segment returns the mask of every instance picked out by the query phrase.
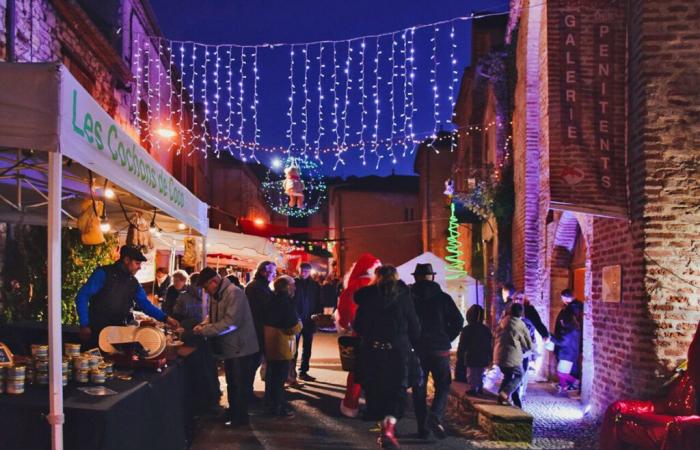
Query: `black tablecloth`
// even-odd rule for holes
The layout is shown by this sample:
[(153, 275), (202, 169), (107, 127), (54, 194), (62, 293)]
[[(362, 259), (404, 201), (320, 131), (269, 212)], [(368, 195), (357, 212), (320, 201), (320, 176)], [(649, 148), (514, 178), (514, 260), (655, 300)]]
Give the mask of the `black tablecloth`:
[[(173, 361), (160, 373), (149, 371), (135, 371), (131, 380), (109, 380), (105, 385), (119, 394), (101, 397), (91, 396), (78, 390), (79, 385), (72, 383), (64, 388), (64, 449), (79, 450), (138, 450), (179, 450), (185, 448), (184, 371), (182, 361)], [(48, 412), (48, 387), (27, 386), (26, 393), (19, 395), (0, 394), (0, 450), (39, 449), (44, 450), (50, 448), (50, 428), (45, 417)]]
[[(32, 344), (48, 344), (48, 324), (44, 322), (23, 321), (7, 324), (0, 324), (0, 342), (4, 342), (14, 354), (25, 355), (30, 354), (30, 348)], [(62, 342), (80, 343), (79, 332), (79, 327), (76, 325), (62, 325)]]

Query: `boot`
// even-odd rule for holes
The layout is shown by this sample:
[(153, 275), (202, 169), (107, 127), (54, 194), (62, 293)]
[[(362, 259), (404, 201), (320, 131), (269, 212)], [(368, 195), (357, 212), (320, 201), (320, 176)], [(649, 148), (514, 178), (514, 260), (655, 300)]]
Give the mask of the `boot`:
[(386, 416), (381, 424), (381, 431), (378, 440), (379, 445), (383, 448), (395, 450), (400, 450), (400, 445), (398, 441), (395, 436), (395, 428), (397, 421), (396, 417), (390, 416)]

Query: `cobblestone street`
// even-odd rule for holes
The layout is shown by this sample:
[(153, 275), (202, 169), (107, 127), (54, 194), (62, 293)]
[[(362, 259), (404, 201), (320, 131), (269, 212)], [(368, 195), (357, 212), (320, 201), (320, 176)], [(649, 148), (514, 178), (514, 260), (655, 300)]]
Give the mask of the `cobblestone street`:
[[(250, 427), (233, 429), (224, 426), (219, 419), (208, 418), (200, 420), (193, 450), (232, 449), (376, 449), (374, 423), (342, 417), (338, 409), (340, 399), (344, 393), (345, 374), (340, 367), (335, 334), (316, 334), (310, 374), (318, 378), (316, 382), (306, 383), (303, 389), (289, 389), (288, 394), (297, 416), (291, 420), (272, 419), (259, 415), (252, 416)], [(534, 439), (531, 445), (484, 440), (483, 435), (471, 425), (464, 424), (465, 418), (448, 413), (447, 424), (451, 435), (443, 441), (424, 441), (417, 438), (415, 420), (410, 403), (406, 417), (399, 424), (398, 431), (402, 447), (416, 449), (428, 448), (435, 449), (507, 449), (511, 448), (534, 449), (597, 449), (597, 427), (594, 421), (584, 417), (578, 402), (567, 398), (556, 397), (554, 388), (549, 383), (531, 384), (524, 409), (534, 416)], [(258, 376), (256, 380), (256, 393), (260, 396), (264, 387)]]

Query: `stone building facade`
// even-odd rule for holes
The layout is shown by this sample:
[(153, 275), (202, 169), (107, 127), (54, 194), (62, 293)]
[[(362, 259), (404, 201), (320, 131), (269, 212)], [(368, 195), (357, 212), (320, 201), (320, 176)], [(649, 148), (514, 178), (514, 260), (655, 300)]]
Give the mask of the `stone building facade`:
[[(544, 319), (551, 321), (561, 307), (558, 292), (567, 287), (575, 289), (584, 301), (582, 399), (598, 415), (615, 399), (653, 396), (684, 356), (700, 319), (700, 156), (700, 92), (695, 88), (700, 80), (700, 34), (696, 31), (700, 18), (698, 2), (641, 0), (626, 2), (598, 2), (594, 18), (586, 9), (578, 10), (581, 1), (512, 1), (509, 37), (516, 49), (517, 78), (513, 119), (514, 174), (516, 203), (513, 225), (513, 281), (535, 305)], [(627, 81), (615, 93), (624, 94), (623, 113), (609, 123), (622, 133), (622, 175), (616, 180), (626, 186), (626, 211), (618, 216), (602, 209), (587, 212), (586, 205), (561, 206), (552, 197), (558, 171), (554, 161), (562, 148), (556, 138), (568, 97), (557, 95), (556, 86), (566, 75), (566, 69), (558, 66), (551, 38), (563, 24), (553, 19), (561, 8), (574, 11), (578, 19), (591, 23), (612, 18), (614, 27), (623, 27), (623, 49), (614, 56), (627, 67)], [(581, 132), (599, 134), (604, 112), (599, 104), (581, 104), (571, 114), (581, 116)], [(596, 95), (596, 72), (590, 80), (586, 74), (588, 60), (581, 58), (581, 79), (570, 79), (581, 96)], [(595, 45), (594, 58), (607, 55), (597, 40), (586, 41), (587, 28), (583, 28), (577, 51), (591, 51), (585, 45)], [(603, 274), (620, 267), (621, 278), (604, 279)], [(619, 287), (621, 294), (606, 297), (610, 287)], [(595, 154), (602, 149), (583, 145), (585, 151)]]

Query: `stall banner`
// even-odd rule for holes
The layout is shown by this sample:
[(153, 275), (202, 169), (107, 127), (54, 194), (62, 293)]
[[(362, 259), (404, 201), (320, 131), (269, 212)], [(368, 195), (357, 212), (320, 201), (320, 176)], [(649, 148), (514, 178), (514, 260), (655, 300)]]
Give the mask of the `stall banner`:
[(627, 213), (627, 188), (625, 164), (626, 144), (626, 28), (627, 2), (604, 0), (552, 0), (547, 3), (547, 37), (549, 117), (549, 161), (551, 205), (553, 209), (576, 211), (611, 217), (625, 217)]
[(208, 229), (207, 205), (199, 200), (151, 157), (113, 118), (109, 116), (91, 96), (70, 74), (65, 67), (61, 67), (61, 78), (59, 103), (60, 125), (60, 149), (63, 154), (74, 159), (82, 165), (115, 183), (155, 207), (205, 235)]

